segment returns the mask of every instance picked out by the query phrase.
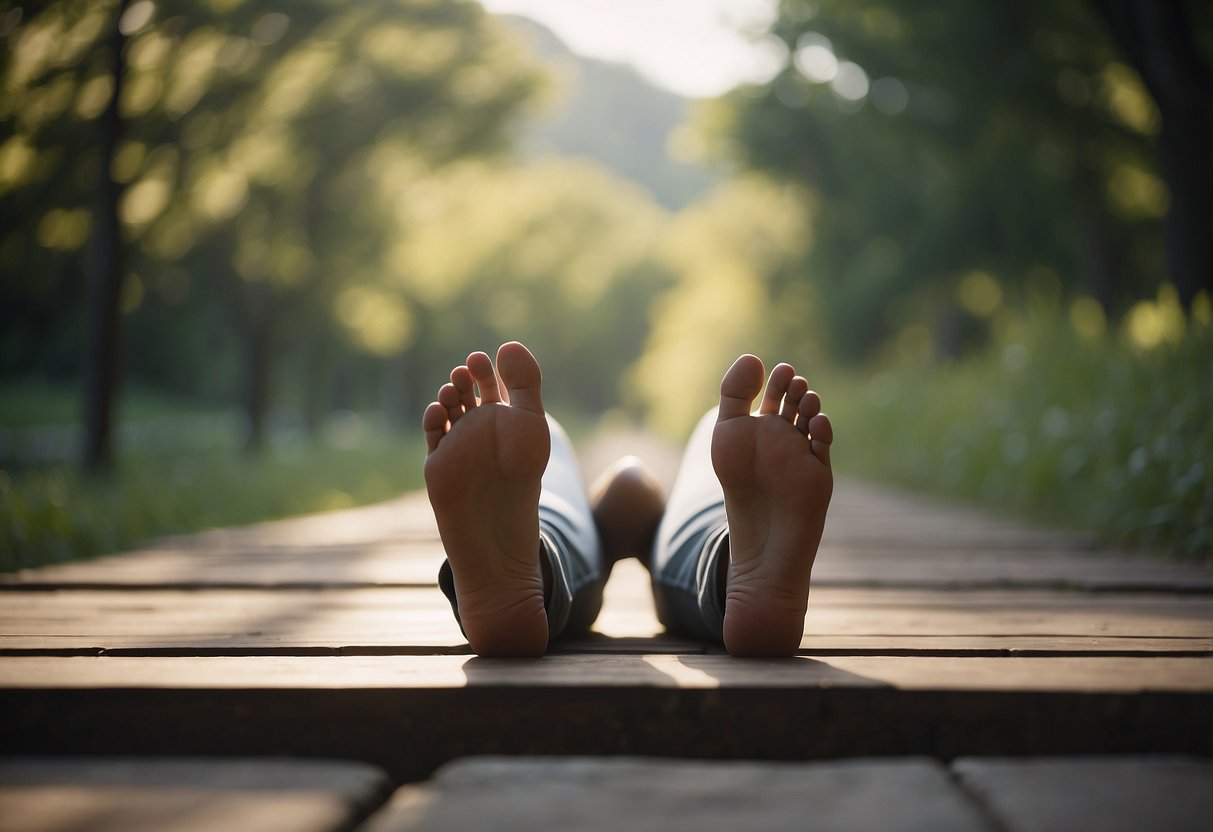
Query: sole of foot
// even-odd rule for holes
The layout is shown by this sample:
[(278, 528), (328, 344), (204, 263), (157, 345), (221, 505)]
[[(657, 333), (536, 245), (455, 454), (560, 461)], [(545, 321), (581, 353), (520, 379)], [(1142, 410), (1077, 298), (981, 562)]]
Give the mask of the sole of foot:
[(550, 435), (542, 404), (540, 367), (533, 356), (521, 343), (509, 342), (497, 350), (496, 365), (483, 351), (470, 354), (466, 363), (451, 370), (450, 383), (443, 385), (422, 418), (428, 448), (424, 471), (427, 490), (452, 571), (461, 622), (472, 649), (481, 656), (539, 656), (545, 652), (548, 641), (544, 574), (541, 562), (538, 515), (541, 481), (550, 453)]
[[(812, 568), (824, 526), (833, 483), (829, 454), (833, 431), (818, 396), (788, 363), (775, 366), (763, 389), (764, 368), (757, 356), (745, 355), (737, 359), (722, 380), (720, 405), (712, 442), (712, 462), (724, 492), (729, 531), (729, 558), (725, 588), (724, 645), (735, 656), (790, 656), (797, 650), (802, 638)], [(756, 414), (751, 412), (752, 403), (761, 391), (762, 399)]]

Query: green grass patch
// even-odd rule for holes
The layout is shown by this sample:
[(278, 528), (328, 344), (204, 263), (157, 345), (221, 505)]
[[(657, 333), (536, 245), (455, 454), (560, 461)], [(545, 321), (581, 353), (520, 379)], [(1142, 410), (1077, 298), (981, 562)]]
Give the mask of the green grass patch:
[(1063, 318), (1041, 315), (1028, 324), (1013, 326), (994, 347), (960, 362), (906, 365), (878, 372), (863, 382), (841, 377), (822, 384), (836, 428), (835, 467), (841, 473), (879, 479), (1025, 514), (1058, 526), (1095, 530), (1108, 543), (1171, 551), (1184, 556), (1208, 558), (1213, 541), (1213, 326), (1190, 324), (1148, 349), (1136, 345), (1126, 332), (1080, 337)]
[(424, 445), (419, 435), (403, 436), (369, 429), (356, 437), (344, 436), (337, 442), (294, 440), (252, 458), (233, 448), (151, 454), (125, 453), (112, 476), (101, 478), (86, 477), (69, 463), (0, 469), (0, 572), (81, 558), (129, 548), (150, 537), (213, 528), (311, 512), (349, 507), (389, 498), (420, 486)]

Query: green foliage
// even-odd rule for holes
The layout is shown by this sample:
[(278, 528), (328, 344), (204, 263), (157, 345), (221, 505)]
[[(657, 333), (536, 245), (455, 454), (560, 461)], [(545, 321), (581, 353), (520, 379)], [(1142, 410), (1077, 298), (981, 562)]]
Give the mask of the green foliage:
[(1096, 297), (1112, 314), (1155, 290), (1163, 274), (1161, 221), (1167, 210), (1166, 188), (1157, 174), (1152, 147), (1159, 117), (1139, 77), (1126, 66), (1088, 1), (969, 4), (953, 0), (784, 0), (773, 34), (790, 50), (790, 65), (768, 85), (736, 91), (710, 116), (722, 146), (749, 166), (802, 183), (815, 195), (815, 243), (804, 267), (817, 292), (816, 320), (828, 330), (834, 354), (853, 359), (870, 353), (912, 323), (926, 323), (937, 346), (953, 356), (983, 339), (992, 310), (975, 311), (964, 304), (960, 284), (973, 271), (994, 277), (1005, 304), (1025, 297), (1041, 280)]
[[(477, 3), (406, 0), (351, 4), (301, 0), (287, 7), (270, 2), (132, 4), (118, 23), (119, 2), (62, 1), (15, 7), (0, 19), (0, 361), (0, 373), (70, 377), (80, 365), (84, 290), (96, 189), (102, 173), (96, 119), (115, 82), (105, 61), (109, 36), (117, 25), (126, 35), (120, 105), (126, 129), (110, 171), (123, 188), (118, 208), (131, 253), (122, 304), (133, 349), (128, 352), (133, 375), (155, 385), (233, 398), (242, 364), (251, 383), (264, 383), (253, 368), (257, 357), (284, 353), (323, 367), (400, 354), (414, 340), (413, 297), (378, 281), (393, 246), (409, 232), (394, 209), (408, 189), (451, 162), (504, 151), (512, 121), (541, 78)], [(348, 321), (374, 315), (377, 338), (350, 337)]]
[[(137, 384), (209, 401), (246, 401), (253, 382), (268, 384), (273, 405), (294, 407), (313, 426), (333, 407), (383, 408), (410, 425), (449, 371), (472, 348), (491, 349), (506, 338), (524, 338), (542, 359), (559, 407), (593, 411), (618, 406), (620, 379), (646, 343), (648, 305), (667, 282), (666, 269), (650, 256), (668, 218), (643, 189), (585, 161), (513, 164), (500, 153), (513, 135), (568, 152), (595, 152), (675, 201), (704, 186), (689, 166), (663, 165), (665, 137), (686, 106), (616, 67), (583, 62), (562, 106), (518, 129), (544, 79), (505, 28), (472, 3), (410, 0), (355, 4), (308, 0), (287, 7), (257, 0), (240, 3), (135, 4), (144, 13), (129, 21), (122, 103), (127, 128), (112, 169), (125, 190), (120, 204), (132, 255), (123, 298), (127, 373)], [(5, 101), (0, 145), (0, 208), (0, 376), (74, 378), (80, 364), (92, 199), (100, 172), (89, 90), (107, 85), (103, 43), (119, 4), (59, 1), (5, 16)], [(265, 381), (253, 371), (255, 349), (273, 358)], [(581, 94), (618, 96), (616, 104), (586, 108)], [(72, 50), (54, 52), (51, 42), (72, 31)]]
[(1128, 331), (1084, 338), (1057, 315), (1041, 314), (1007, 332), (993, 347), (957, 363), (894, 366), (861, 383), (839, 376), (822, 392), (836, 429), (835, 464), (839, 473), (884, 479), (1005, 510), (1020, 511), (1061, 526), (1096, 530), (1108, 541), (1206, 558), (1213, 552), (1213, 369), (1207, 359), (1213, 352), (1213, 325), (1191, 325), (1184, 335), (1143, 350)]
[(421, 387), (429, 394), (473, 348), (491, 350), (506, 340), (521, 340), (531, 348), (543, 364), (548, 404), (563, 413), (573, 409), (593, 413), (618, 404), (618, 381), (629, 364), (638, 357), (649, 325), (645, 311), (662, 284), (662, 275), (653, 261), (653, 251), (666, 229), (667, 215), (639, 188), (616, 179), (591, 163), (553, 160), (514, 168), (470, 164), (455, 166), (420, 195), (412, 235), (396, 247), (389, 277), (418, 298), (420, 337), (412, 353), (427, 368), (431, 381)]
[(685, 436), (707, 407), (715, 403), (721, 374), (740, 353), (749, 352), (802, 363), (819, 345), (799, 313), (811, 300), (803, 295), (806, 288), (789, 266), (802, 256), (810, 239), (803, 197), (794, 187), (782, 187), (756, 176), (734, 180), (676, 215), (661, 238), (657, 257), (674, 280), (652, 305), (651, 330), (644, 352), (629, 374), (628, 399), (643, 410), (649, 423), (669, 436)]
[(0, 470), (0, 572), (75, 559), (127, 549), (151, 537), (251, 522), (282, 516), (342, 508), (389, 498), (420, 486), (424, 448), (419, 436), (368, 432), (359, 441), (292, 443), (250, 458), (229, 447), (204, 453), (125, 454), (111, 478), (91, 480), (67, 465)]
[[(667, 143), (694, 157), (706, 138), (669, 121), (680, 109), (668, 97), (641, 95), (616, 68), (583, 65), (580, 91), (611, 90), (622, 106), (586, 110), (577, 95), (561, 116), (517, 129), (545, 79), (476, 2), (143, 2), (129, 4), (120, 105), (127, 127), (112, 167), (131, 256), (122, 299), (130, 374), (138, 384), (204, 401), (234, 402), (240, 377), (272, 388), (277, 414), (317, 435), (333, 408), (382, 408), (409, 426), (466, 351), (521, 338), (543, 362), (548, 403), (566, 419), (627, 404), (670, 435), (683, 434), (714, 397), (720, 374), (741, 351), (793, 362), (818, 384), (824, 358), (888, 357), (893, 367), (865, 385), (845, 378), (819, 382), (838, 421), (840, 469), (1036, 512), (1051, 521), (1097, 527), (1116, 539), (1198, 553), (1210, 548), (1209, 313), (1181, 339), (1173, 303), (1131, 304), (1157, 287), (1163, 273), (1160, 226), (1168, 198), (1151, 158), (1159, 114), (1083, 0), (976, 5), (947, 0), (784, 0), (773, 33), (793, 58), (781, 76), (703, 109), (704, 129), (723, 154), (771, 177), (745, 176), (684, 207), (705, 181), (655, 161)], [(418, 484), (420, 451), (412, 441), (375, 434), (353, 449), (274, 440), (267, 455), (242, 461), (231, 413), (130, 397), (119, 451), (129, 454), (112, 482), (87, 480), (46, 459), (67, 459), (78, 394), (7, 384), (0, 402), (0, 542), (7, 567), (125, 547), (146, 536), (376, 499)], [(0, 27), (0, 378), (74, 378), (81, 363), (86, 270), (101, 161), (95, 121), (114, 84), (105, 60), (118, 0), (60, 0), (6, 8)], [(502, 152), (516, 135), (524, 146), (598, 153), (621, 176), (643, 177), (674, 216), (640, 189), (587, 162), (510, 162)], [(1023, 310), (1071, 301), (1068, 323)], [(997, 346), (948, 365), (928, 360), (978, 349), (992, 337)], [(1128, 310), (1120, 334), (1107, 335), (1107, 317)]]

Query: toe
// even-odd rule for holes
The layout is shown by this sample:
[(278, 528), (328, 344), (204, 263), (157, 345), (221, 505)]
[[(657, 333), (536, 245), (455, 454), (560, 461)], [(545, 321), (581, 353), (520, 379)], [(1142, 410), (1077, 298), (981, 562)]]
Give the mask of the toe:
[(761, 389), (764, 371), (761, 360), (755, 356), (746, 354), (739, 357), (726, 373), (721, 382), (718, 420), (725, 420), (749, 415), (753, 401)]
[(433, 452), (437, 447), (439, 442), (445, 434), (448, 421), (448, 415), (447, 408), (438, 402), (431, 402), (423, 413), (422, 425), (427, 447), (427, 453)]
[(457, 388), (453, 385), (448, 383), (439, 388), (437, 401), (445, 410), (447, 417), (452, 424), (456, 423), (463, 414), (464, 410), (461, 403), (461, 396)]
[(798, 413), (798, 405), (808, 391), (808, 382), (804, 377), (796, 375), (788, 385), (780, 414), (787, 422), (794, 423)]
[(543, 407), (541, 393), (542, 380), (540, 367), (533, 355), (523, 344), (515, 341), (503, 344), (497, 354), (497, 366), (511, 405), (528, 411), (543, 414)]
[(485, 352), (476, 352), (469, 355), (466, 364), (470, 371), (479, 390), (481, 403), (501, 403), (502, 398), (495, 371), (491, 360)]
[(762, 415), (771, 414), (778, 414), (783, 400), (791, 382), (795, 375), (795, 369), (790, 365), (780, 362), (771, 372), (758, 413)]
[(827, 414), (819, 413), (811, 419), (809, 423), (812, 453), (826, 465), (830, 466), (830, 446), (833, 440), (832, 425)]
[(451, 382), (460, 393), (462, 406), (465, 411), (474, 408), (477, 404), (474, 385), (474, 380), (471, 372), (465, 364), (460, 366), (451, 371)]
[(819, 395), (813, 391), (808, 391), (801, 397), (797, 406), (797, 417), (796, 426), (801, 433), (808, 436), (810, 432), (810, 422), (820, 412), (821, 404)]

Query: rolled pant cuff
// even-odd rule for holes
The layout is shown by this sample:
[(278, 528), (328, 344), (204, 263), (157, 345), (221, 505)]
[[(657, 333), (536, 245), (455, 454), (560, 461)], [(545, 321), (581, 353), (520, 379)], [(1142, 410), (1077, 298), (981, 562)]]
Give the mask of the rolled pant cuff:
[(696, 568), (696, 585), (698, 605), (703, 624), (713, 639), (723, 642), (723, 628), (725, 609), (724, 591), (720, 581), (720, 560), (729, 556), (729, 538), (727, 524), (710, 532), (704, 543)]
[(569, 620), (573, 604), (574, 590), (570, 583), (560, 549), (559, 532), (545, 527), (541, 520), (540, 540), (541, 556), (546, 558), (550, 568), (551, 580), (551, 591), (545, 602), (548, 622), (548, 639), (550, 644), (562, 634)]

